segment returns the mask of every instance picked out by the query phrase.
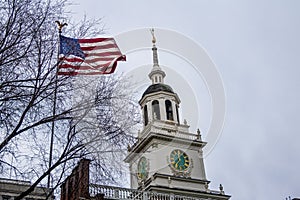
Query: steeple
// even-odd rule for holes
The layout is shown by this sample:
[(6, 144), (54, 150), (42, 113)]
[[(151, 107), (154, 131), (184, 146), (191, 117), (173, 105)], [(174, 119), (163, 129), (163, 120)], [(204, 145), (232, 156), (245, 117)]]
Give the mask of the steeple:
[(158, 61), (158, 56), (156, 44), (156, 39), (154, 34), (154, 30), (153, 27), (150, 31), (152, 35), (152, 41), (153, 45), (152, 49), (153, 55), (153, 67), (151, 71), (148, 76), (152, 80), (152, 84), (163, 83), (164, 83), (164, 78), (166, 75), (164, 71), (160, 68)]
[[(148, 77), (153, 81), (145, 91), (139, 101), (144, 123), (143, 129), (138, 132), (138, 140), (134, 145), (128, 148), (128, 154), (125, 159), (125, 162), (129, 163), (131, 186), (132, 188), (157, 193), (163, 193), (165, 192), (173, 194), (173, 199), (177, 198), (175, 196), (184, 194), (196, 199), (227, 200), (231, 197), (224, 194), (222, 186), (219, 192), (209, 190), (209, 182), (206, 178), (203, 157), (203, 149), (207, 142), (202, 141), (200, 130), (195, 133), (189, 132), (189, 126), (185, 120), (183, 124), (180, 123), (179, 116), (180, 99), (170, 86), (164, 83), (165, 72), (159, 66), (156, 43), (156, 39), (154, 35), (154, 29), (151, 29), (153, 48), (152, 46), (153, 60), (153, 67)], [(153, 198), (163, 199), (154, 195)], [(143, 196), (150, 199), (150, 196)]]

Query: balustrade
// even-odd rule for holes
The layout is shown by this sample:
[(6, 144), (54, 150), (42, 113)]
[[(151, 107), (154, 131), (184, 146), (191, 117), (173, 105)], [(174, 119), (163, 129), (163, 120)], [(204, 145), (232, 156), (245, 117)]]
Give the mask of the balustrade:
[(108, 199), (115, 200), (113, 199), (124, 200), (210, 200), (207, 198), (199, 198), (188, 196), (180, 195), (176, 195), (168, 193), (160, 193), (145, 191), (137, 190), (133, 189), (116, 187), (100, 185), (92, 184), (90, 184), (90, 193), (91, 197), (95, 196), (98, 194), (104, 194), (104, 199)]

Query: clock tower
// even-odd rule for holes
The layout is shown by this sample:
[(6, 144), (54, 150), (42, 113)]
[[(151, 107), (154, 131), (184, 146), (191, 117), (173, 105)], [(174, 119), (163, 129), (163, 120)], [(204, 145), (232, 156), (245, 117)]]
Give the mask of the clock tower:
[(181, 122), (179, 116), (180, 98), (169, 85), (165, 84), (164, 78), (166, 74), (159, 65), (158, 60), (158, 55), (154, 33), (153, 28), (151, 31), (153, 37), (152, 41), (153, 45), (152, 49), (153, 55), (153, 67), (149, 74), (149, 77), (152, 83), (144, 92), (139, 102), (143, 115), (143, 121), (144, 125), (143, 130), (138, 133), (138, 140), (134, 145), (128, 148), (128, 153), (124, 161), (129, 163), (131, 188), (147, 191), (162, 193), (168, 193), (191, 196), (198, 198), (209, 199), (228, 199), (231, 197), (224, 194), (222, 185), (220, 185), (220, 192), (214, 191), (209, 189), (209, 181), (206, 177), (203, 159), (203, 147), (207, 144), (202, 140), (199, 128), (196, 133), (189, 132), (189, 126), (185, 120)]

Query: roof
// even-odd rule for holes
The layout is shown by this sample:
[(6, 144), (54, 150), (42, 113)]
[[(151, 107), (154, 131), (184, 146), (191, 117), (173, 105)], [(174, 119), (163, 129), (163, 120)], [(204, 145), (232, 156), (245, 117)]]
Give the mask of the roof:
[(153, 84), (148, 87), (145, 91), (142, 96), (142, 99), (145, 95), (161, 91), (170, 93), (174, 94), (174, 93), (173, 89), (168, 85), (159, 83), (157, 84)]

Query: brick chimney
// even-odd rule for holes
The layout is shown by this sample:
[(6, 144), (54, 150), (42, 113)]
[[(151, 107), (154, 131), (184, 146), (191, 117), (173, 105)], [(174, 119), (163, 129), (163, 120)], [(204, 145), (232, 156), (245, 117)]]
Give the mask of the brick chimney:
[(86, 159), (81, 159), (78, 164), (73, 170), (71, 174), (66, 179), (61, 186), (61, 200), (77, 200), (88, 199), (90, 198), (89, 191), (89, 166), (90, 160)]

